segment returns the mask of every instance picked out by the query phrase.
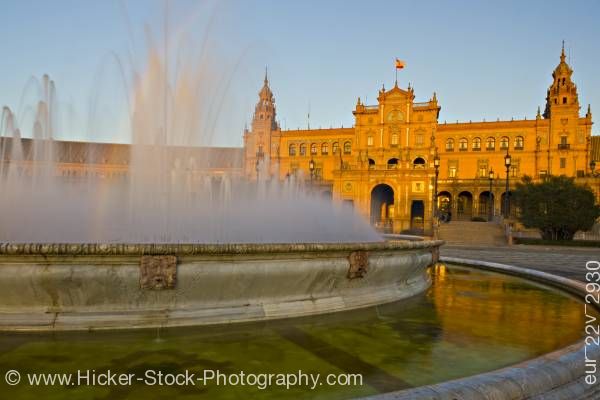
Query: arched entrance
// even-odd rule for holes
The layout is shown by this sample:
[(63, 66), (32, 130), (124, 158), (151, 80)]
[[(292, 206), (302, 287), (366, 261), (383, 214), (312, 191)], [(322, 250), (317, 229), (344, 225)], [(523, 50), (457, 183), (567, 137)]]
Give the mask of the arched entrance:
[(452, 195), (447, 191), (443, 191), (438, 193), (437, 200), (438, 204), (437, 202), (438, 212), (441, 213), (446, 213), (451, 212), (452, 202)]
[(424, 229), (424, 202), (421, 200), (413, 200), (411, 206), (411, 230), (416, 231), (422, 233)]
[(371, 193), (371, 199), (370, 216), (371, 224), (378, 229), (391, 232), (393, 231), (392, 220), (394, 216), (394, 191), (388, 184), (379, 184), (374, 187)]
[(490, 191), (485, 191), (480, 193), (478, 201), (478, 212), (480, 217), (487, 219), (491, 219), (494, 215), (494, 197), (492, 193), (490, 198)]
[(457, 203), (457, 219), (470, 220), (472, 217), (473, 197), (471, 193), (467, 191), (459, 192)]

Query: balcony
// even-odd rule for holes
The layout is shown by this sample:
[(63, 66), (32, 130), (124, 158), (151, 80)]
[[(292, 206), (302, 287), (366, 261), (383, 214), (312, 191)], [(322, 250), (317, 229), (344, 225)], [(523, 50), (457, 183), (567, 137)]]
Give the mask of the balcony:
[(452, 148), (446, 147), (446, 152), (453, 152), (454, 150), (453, 146)]
[(525, 148), (522, 146), (514, 146), (514, 150), (522, 150)]
[(486, 147), (486, 151), (495, 151), (495, 147)]
[(473, 146), (472, 151), (481, 151), (481, 147), (474, 147)]
[(463, 152), (468, 150), (469, 149), (465, 147), (461, 147), (460, 146), (459, 151)]
[(570, 150), (570, 144), (566, 143), (561, 143), (559, 144), (558, 145), (558, 149), (561, 150)]

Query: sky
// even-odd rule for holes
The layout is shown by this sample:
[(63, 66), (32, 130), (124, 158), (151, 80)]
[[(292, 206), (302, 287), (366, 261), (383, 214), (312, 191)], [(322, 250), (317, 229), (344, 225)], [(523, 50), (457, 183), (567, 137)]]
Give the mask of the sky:
[[(582, 115), (589, 105), (600, 116), (600, 1), (586, 1), (376, 1), (176, 0), (3, 0), (0, 33), (0, 106), (9, 106), (16, 114), (24, 137), (31, 130), (33, 110), (39, 97), (41, 75), (49, 74), (57, 86), (57, 126), (55, 136), (60, 139), (129, 142), (135, 76), (147, 75), (150, 50), (164, 54), (166, 25), (169, 80), (175, 82), (186, 71), (196, 74), (203, 111), (198, 113), (198, 134), (204, 143), (222, 146), (241, 146), (243, 126), (250, 121), (267, 65), (270, 83), (276, 99), (278, 118), (284, 129), (306, 128), (310, 111), (310, 127), (351, 126), (357, 97), (368, 104), (376, 104), (377, 91), (384, 85), (389, 89), (394, 83), (394, 58), (405, 60), (406, 68), (397, 74), (400, 87), (410, 84), (415, 88), (416, 101), (427, 101), (435, 91), (441, 107), (440, 122), (521, 118), (534, 118), (538, 106), (544, 107), (546, 91), (551, 82), (551, 74), (558, 62), (563, 39), (578, 89)], [(161, 89), (144, 92), (150, 98), (161, 98)], [(151, 108), (140, 108), (147, 116), (156, 112)]]

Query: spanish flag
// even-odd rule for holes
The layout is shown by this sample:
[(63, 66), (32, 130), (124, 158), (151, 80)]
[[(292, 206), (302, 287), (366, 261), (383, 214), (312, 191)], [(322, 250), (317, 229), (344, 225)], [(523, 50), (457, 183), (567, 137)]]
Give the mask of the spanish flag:
[(405, 66), (405, 62), (397, 58), (395, 60), (395, 65), (396, 69), (403, 69)]

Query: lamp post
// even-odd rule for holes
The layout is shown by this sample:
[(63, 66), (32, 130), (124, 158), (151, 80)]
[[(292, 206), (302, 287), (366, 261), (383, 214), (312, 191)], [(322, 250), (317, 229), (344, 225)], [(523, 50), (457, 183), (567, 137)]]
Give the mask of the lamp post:
[(258, 157), (257, 157), (255, 165), (256, 174), (257, 180), (257, 184), (259, 180), (259, 161)]
[(488, 222), (491, 222), (493, 218), (494, 206), (493, 204), (492, 185), (494, 177), (494, 173), (493, 169), (490, 169), (489, 174), (489, 194), (488, 209), (489, 207), (488, 214)]
[(504, 158), (504, 160), (506, 168), (506, 179), (505, 200), (505, 208), (504, 218), (508, 219), (510, 214), (510, 208), (509, 187), (509, 174), (511, 163), (511, 158), (507, 148), (507, 152)]
[(593, 177), (595, 176), (595, 172), (596, 162), (592, 159), (590, 162), (589, 167), (590, 165), (591, 172), (591, 176)]
[(438, 184), (438, 180), (440, 163), (440, 159), (437, 153), (437, 151), (434, 157), (434, 166), (435, 172), (434, 185), (433, 206), (433, 216), (434, 220), (437, 216), (438, 211), (437, 208), (437, 202)]
[(309, 162), (310, 178), (311, 187), (312, 186), (313, 180), (313, 175), (315, 167), (315, 164), (312, 158), (311, 159)]

